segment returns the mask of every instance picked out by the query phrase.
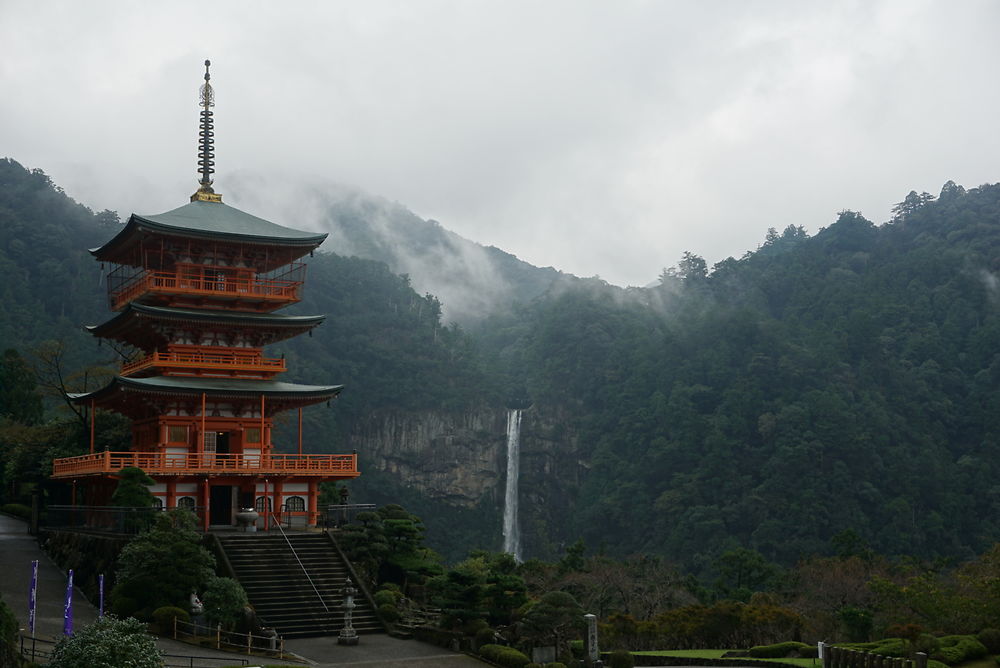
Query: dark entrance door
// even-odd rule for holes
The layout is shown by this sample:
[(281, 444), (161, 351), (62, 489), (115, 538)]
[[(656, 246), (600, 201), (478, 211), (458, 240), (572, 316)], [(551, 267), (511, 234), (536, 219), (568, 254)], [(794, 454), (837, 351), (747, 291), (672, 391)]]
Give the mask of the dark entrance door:
[(232, 522), (232, 486), (228, 485), (212, 485), (210, 488), (210, 524), (215, 525), (230, 525)]

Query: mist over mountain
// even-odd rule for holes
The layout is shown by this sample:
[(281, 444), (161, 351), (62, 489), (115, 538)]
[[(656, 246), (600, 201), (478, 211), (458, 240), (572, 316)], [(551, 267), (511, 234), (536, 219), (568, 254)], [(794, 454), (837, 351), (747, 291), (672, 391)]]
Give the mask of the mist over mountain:
[[(1000, 346), (1000, 184), (967, 189), (948, 181), (937, 196), (912, 192), (897, 205), (892, 220), (880, 225), (845, 210), (812, 237), (796, 224), (763, 233), (760, 247), (710, 267), (695, 253), (686, 253), (653, 287), (624, 289), (525, 265), (498, 250), (479, 247), (393, 204), (344, 188), (300, 189), (247, 179), (223, 192), (230, 203), (277, 222), (306, 229), (331, 229), (331, 251), (311, 258), (304, 300), (290, 311), (330, 315), (311, 337), (299, 337), (268, 350), (287, 357), (290, 381), (342, 383), (347, 387), (332, 407), (305, 411), (305, 442), (310, 452), (359, 452), (363, 476), (349, 484), (356, 502), (403, 502), (425, 518), (429, 543), (454, 561), (473, 548), (499, 549), (505, 470), (505, 422), (510, 405), (523, 406), (519, 490), (525, 555), (553, 558), (579, 538), (612, 554), (659, 553), (695, 571), (737, 545), (787, 565), (810, 554), (832, 553), (834, 537), (847, 532), (880, 553), (955, 560), (978, 554), (1000, 538)], [(46, 339), (62, 340), (69, 370), (115, 361), (80, 328), (107, 319), (100, 268), (84, 250), (112, 237), (120, 221), (110, 211), (96, 214), (75, 203), (44, 174), (5, 159), (0, 165), (0, 345), (27, 355)], [(390, 261), (450, 287), (476, 328), (451, 327), (447, 304), (425, 286), (390, 269)], [(20, 459), (0, 449), (3, 476), (22, 475)], [(86, 452), (83, 436), (60, 454)], [(278, 449), (294, 441), (284, 433)]]
[(496, 312), (508, 310), (515, 304), (527, 302), (542, 294), (558, 282), (580, 280), (550, 267), (538, 268), (494, 246), (484, 246), (453, 233), (434, 220), (421, 218), (402, 205), (342, 184), (297, 178), (283, 182), (241, 170), (227, 178), (227, 200), (246, 210), (259, 212), (266, 217), (290, 226), (326, 232), (331, 235), (322, 247), (322, 251), (384, 262), (394, 273), (407, 275), (416, 291), (435, 295), (441, 301), (443, 320), (469, 326)]

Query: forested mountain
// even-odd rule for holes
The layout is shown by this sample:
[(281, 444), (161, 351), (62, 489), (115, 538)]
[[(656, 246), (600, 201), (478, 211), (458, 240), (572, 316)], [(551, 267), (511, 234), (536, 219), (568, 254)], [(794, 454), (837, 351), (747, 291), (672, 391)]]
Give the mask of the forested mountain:
[(1000, 537), (1000, 464), (996, 457), (1000, 400), (1000, 327), (996, 271), (1000, 263), (1000, 186), (986, 186), (969, 191), (949, 182), (938, 198), (910, 193), (892, 221), (879, 227), (850, 211), (811, 238), (794, 225), (781, 234), (771, 231), (761, 249), (708, 268), (690, 253), (655, 289), (619, 296), (612, 292), (570, 291), (548, 297), (494, 327), (493, 347), (515, 364), (535, 403), (569, 405), (588, 466), (567, 533), (621, 552), (656, 551), (693, 565), (731, 546), (745, 545), (786, 563), (801, 555), (827, 550), (830, 537), (850, 529), (883, 553), (957, 557), (983, 550)]
[[(296, 380), (347, 384), (333, 408), (306, 411), (307, 440), (322, 452), (358, 447), (366, 474), (352, 486), (357, 501), (401, 499), (427, 520), (430, 544), (455, 557), (474, 547), (498, 548), (505, 403), (527, 397), (533, 402), (524, 419), (521, 496), (527, 556), (552, 557), (578, 538), (612, 553), (658, 552), (696, 570), (726, 550), (743, 545), (784, 564), (811, 553), (829, 553), (831, 538), (850, 530), (880, 553), (961, 558), (982, 552), (1000, 538), (1000, 464), (994, 455), (1000, 433), (1000, 185), (967, 190), (949, 182), (938, 197), (910, 193), (890, 222), (878, 226), (849, 211), (812, 237), (796, 226), (768, 233), (759, 249), (710, 267), (690, 252), (652, 288), (623, 290), (594, 281), (556, 281), (536, 298), (496, 311), (470, 331), (443, 324), (437, 297), (417, 294), (408, 281), (378, 262), (322, 252), (310, 261), (305, 300), (295, 311), (329, 315), (313, 337), (300, 337), (281, 346)], [(0, 161), (0, 349), (15, 348), (24, 356), (45, 339), (64, 339), (74, 366), (107, 361), (111, 353), (80, 332), (79, 326), (107, 319), (98, 265), (84, 251), (111, 236), (117, 223), (112, 214), (93, 214), (70, 200), (42, 174)], [(415, 425), (405, 447), (374, 434), (378, 425)], [(458, 455), (486, 451), (476, 476), (460, 476), (474, 464)], [(353, 224), (364, 226), (361, 209)]]
[(500, 249), (470, 241), (444, 228), (436, 221), (421, 218), (402, 205), (341, 184), (300, 182), (275, 184), (273, 177), (266, 179), (247, 172), (240, 172), (227, 179), (227, 186), (240, 203), (238, 207), (255, 211), (274, 212), (276, 218), (328, 233), (330, 237), (323, 247), (324, 251), (383, 262), (395, 273), (408, 275), (416, 292), (434, 294), (443, 304), (443, 322), (469, 326), (492, 314), (508, 310), (512, 304), (530, 301), (560, 282), (573, 282), (581, 280), (550, 267), (535, 267)]

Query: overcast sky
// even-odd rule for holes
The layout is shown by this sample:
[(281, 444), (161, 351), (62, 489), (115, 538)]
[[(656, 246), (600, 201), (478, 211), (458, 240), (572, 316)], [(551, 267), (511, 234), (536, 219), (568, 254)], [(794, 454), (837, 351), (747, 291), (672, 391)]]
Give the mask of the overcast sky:
[(993, 0), (779, 1), (553, 1), (177, 2), (0, 0), (0, 154), (47, 173), (72, 196), (92, 208), (155, 213), (182, 205), (196, 186), (197, 95), (205, 58), (211, 58), (216, 100), (217, 189), (225, 195), (227, 175), (251, 173), (278, 183), (318, 180), (346, 184), (394, 200), (472, 240), (500, 247), (532, 263), (621, 284), (647, 284), (688, 249), (713, 263), (757, 247), (771, 226), (802, 225), (811, 233), (832, 222), (840, 209), (855, 209), (879, 224), (911, 189), (936, 193), (949, 178), (969, 188), (1000, 179), (1000, 2)]

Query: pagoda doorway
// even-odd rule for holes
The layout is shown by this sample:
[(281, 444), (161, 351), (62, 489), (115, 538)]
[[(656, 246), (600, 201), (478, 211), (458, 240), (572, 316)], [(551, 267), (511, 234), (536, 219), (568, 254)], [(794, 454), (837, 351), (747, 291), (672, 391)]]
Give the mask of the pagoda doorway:
[(211, 525), (222, 526), (229, 526), (233, 524), (233, 499), (234, 489), (232, 485), (210, 485), (210, 504), (209, 519)]

